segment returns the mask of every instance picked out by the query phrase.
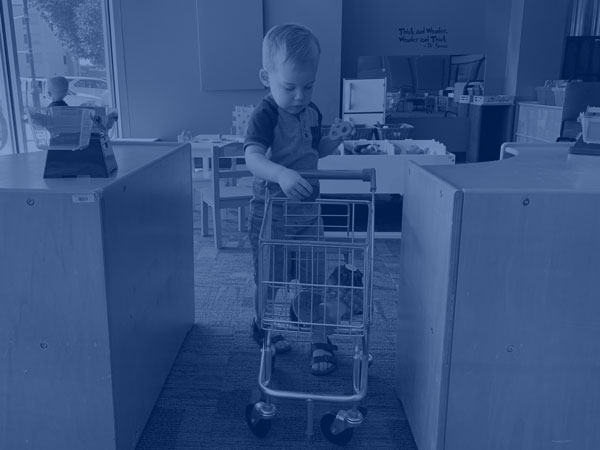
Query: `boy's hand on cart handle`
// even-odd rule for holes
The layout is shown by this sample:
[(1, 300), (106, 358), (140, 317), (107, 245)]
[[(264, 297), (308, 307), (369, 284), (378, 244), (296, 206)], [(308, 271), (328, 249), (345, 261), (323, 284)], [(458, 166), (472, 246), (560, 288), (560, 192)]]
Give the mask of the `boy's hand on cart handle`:
[(302, 178), (298, 172), (290, 169), (285, 169), (280, 172), (277, 181), (286, 196), (293, 199), (300, 200), (309, 197), (312, 193), (313, 189), (309, 182)]

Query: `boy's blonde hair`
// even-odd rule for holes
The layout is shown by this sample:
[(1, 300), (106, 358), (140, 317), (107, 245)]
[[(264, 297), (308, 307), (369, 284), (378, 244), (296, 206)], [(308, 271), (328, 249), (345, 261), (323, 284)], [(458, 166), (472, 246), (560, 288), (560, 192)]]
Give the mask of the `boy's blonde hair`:
[(69, 81), (64, 77), (60, 76), (56, 76), (48, 79), (47, 84), (47, 89), (52, 91), (53, 94), (59, 96), (66, 96), (69, 88)]
[(309, 28), (296, 24), (284, 24), (272, 28), (268, 31), (263, 40), (262, 52), (263, 68), (268, 71), (276, 70), (277, 66), (285, 62), (290, 62), (295, 65), (318, 62), (321, 51), (319, 41)]

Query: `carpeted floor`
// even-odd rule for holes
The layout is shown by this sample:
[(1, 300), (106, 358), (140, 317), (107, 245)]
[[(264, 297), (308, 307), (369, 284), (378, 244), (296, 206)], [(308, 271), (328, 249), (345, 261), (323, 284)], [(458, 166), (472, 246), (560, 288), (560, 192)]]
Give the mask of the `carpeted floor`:
[[(174, 449), (299, 449), (307, 448), (324, 449), (337, 448), (321, 435), (319, 422), (322, 415), (332, 409), (331, 405), (315, 404), (314, 438), (308, 442), (306, 435), (306, 404), (302, 401), (276, 401), (278, 413), (267, 436), (261, 439), (254, 436), (247, 427), (244, 412), (247, 404), (256, 400), (260, 348), (251, 340), (249, 326), (252, 315), (253, 284), (251, 255), (246, 235), (235, 230), (233, 216), (228, 216), (225, 222), (224, 249), (214, 250), (212, 237), (200, 237), (198, 216), (195, 221), (195, 276), (196, 322), (187, 336), (139, 442), (136, 450)], [(375, 313), (370, 342), (374, 362), (369, 372), (368, 413), (364, 423), (354, 431), (354, 435), (347, 449), (416, 449), (408, 423), (394, 390), (396, 305), (398, 290), (400, 240), (377, 240), (375, 249), (373, 302)], [(321, 378), (312, 376), (309, 369), (308, 342), (294, 341), (293, 352), (277, 357), (274, 382), (278, 388), (328, 393), (344, 390), (351, 378), (351, 350), (341, 338), (337, 338), (339, 367), (335, 373)]]

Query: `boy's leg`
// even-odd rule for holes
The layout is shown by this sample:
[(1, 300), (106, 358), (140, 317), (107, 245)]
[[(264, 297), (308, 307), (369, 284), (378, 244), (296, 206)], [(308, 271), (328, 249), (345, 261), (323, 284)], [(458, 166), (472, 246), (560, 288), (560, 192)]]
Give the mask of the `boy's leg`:
[[(259, 240), (259, 234), (263, 219), (261, 215), (251, 213), (249, 217), (249, 239), (251, 244), (253, 256), (254, 278), (255, 285), (254, 294), (254, 317), (252, 321), (252, 338), (261, 346), (266, 332), (262, 330), (259, 318), (262, 316), (261, 306), (259, 300), (259, 289), (262, 289), (263, 299), (267, 300), (276, 298), (277, 292), (277, 288), (270, 285), (261, 283), (258, 272), (259, 268), (259, 258), (265, 255), (260, 255)], [(285, 353), (291, 350), (291, 344), (280, 334), (271, 336), (271, 342), (275, 347), (276, 353)], [(267, 271), (275, 262), (275, 258), (267, 257)]]
[[(322, 295), (313, 296), (313, 299), (318, 299), (319, 303), (315, 308), (318, 322), (324, 323), (320, 326), (314, 324), (312, 328), (311, 345), (311, 372), (315, 375), (326, 375), (336, 370), (337, 364), (334, 352), (338, 348), (330, 342), (329, 337), (333, 330), (333, 327), (324, 324), (335, 324), (339, 319), (334, 308), (327, 308), (328, 304), (325, 293), (321, 290)], [(320, 251), (314, 256), (311, 269), (318, 273), (318, 283), (323, 285), (325, 278), (326, 264), (324, 251)]]
[[(312, 310), (316, 312), (314, 322), (332, 323), (321, 314), (326, 312), (323, 307), (325, 300), (323, 288), (313, 285), (323, 285), (326, 279), (326, 247), (321, 247), (317, 245), (300, 245), (296, 254), (297, 260), (296, 264), (301, 285), (310, 287), (312, 302), (318, 303), (312, 305)], [(328, 336), (332, 333), (333, 327), (313, 324), (311, 340), (311, 372), (315, 375), (326, 375), (336, 370), (337, 366), (334, 352), (338, 348), (331, 343)], [(318, 216), (312, 221), (297, 228), (296, 240), (311, 240), (316, 241), (322, 239), (324, 233), (322, 219)]]

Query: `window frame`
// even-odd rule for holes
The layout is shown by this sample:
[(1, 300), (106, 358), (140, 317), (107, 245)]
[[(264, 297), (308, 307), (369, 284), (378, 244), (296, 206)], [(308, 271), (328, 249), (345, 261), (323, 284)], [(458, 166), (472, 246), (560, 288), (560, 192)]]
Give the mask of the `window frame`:
[[(26, 144), (25, 139), (26, 133), (24, 121), (16, 119), (23, 117), (22, 100), (20, 81), (20, 74), (18, 68), (17, 46), (15, 38), (15, 31), (12, 4), (12, 0), (1, 0), (1, 6), (0, 8), (2, 25), (1, 30), (3, 73), (5, 83), (7, 108), (6, 115), (8, 126), (11, 130), (13, 139), (13, 154), (20, 153), (22, 149), (26, 149)], [(20, 20), (25, 21), (24, 16)]]

